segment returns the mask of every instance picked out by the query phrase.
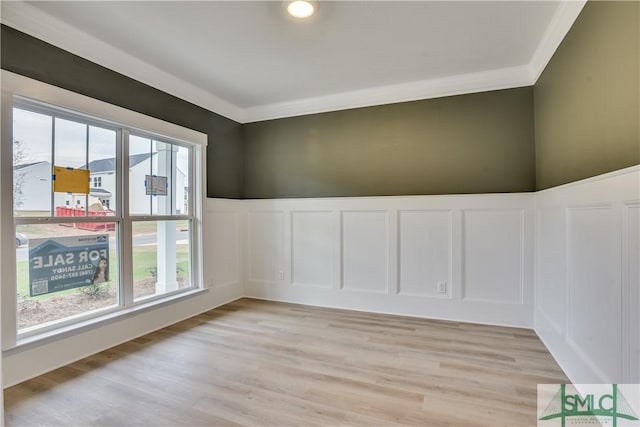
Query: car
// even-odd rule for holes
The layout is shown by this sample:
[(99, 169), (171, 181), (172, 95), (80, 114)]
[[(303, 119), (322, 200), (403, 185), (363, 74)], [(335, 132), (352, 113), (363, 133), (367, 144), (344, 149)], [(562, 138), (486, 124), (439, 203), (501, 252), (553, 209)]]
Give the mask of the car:
[(17, 233), (15, 234), (16, 240), (16, 247), (19, 247), (28, 243), (28, 239), (27, 236), (22, 233), (15, 232)]

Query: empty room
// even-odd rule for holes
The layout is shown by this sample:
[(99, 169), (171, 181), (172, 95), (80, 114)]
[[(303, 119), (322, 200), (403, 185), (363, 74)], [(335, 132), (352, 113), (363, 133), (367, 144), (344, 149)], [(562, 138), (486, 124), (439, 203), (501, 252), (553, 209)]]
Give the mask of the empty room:
[(1, 426), (422, 426), (437, 427), (594, 426), (640, 427), (640, 1), (288, 1), (1, 1), (0, 340)]

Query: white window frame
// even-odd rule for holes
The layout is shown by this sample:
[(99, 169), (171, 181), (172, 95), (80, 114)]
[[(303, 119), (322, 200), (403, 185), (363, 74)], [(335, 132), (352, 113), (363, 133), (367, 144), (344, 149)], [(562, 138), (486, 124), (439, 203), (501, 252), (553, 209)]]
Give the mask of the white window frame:
[[(0, 165), (4, 173), (0, 179), (0, 213), (0, 262), (2, 310), (2, 349), (7, 350), (36, 340), (108, 320), (138, 309), (145, 309), (193, 293), (189, 291), (203, 289), (202, 236), (202, 208), (205, 197), (204, 181), (206, 164), (205, 153), (208, 135), (91, 98), (6, 71), (2, 70), (1, 126), (2, 144), (0, 151)], [(18, 336), (17, 326), (16, 275), (15, 229), (13, 211), (13, 174), (8, 172), (13, 170), (12, 142), (13, 138), (13, 115), (14, 99), (22, 98), (52, 106), (58, 111), (68, 110), (75, 117), (86, 117), (88, 122), (96, 121), (122, 129), (121, 142), (116, 145), (116, 161), (123, 172), (117, 186), (119, 192), (116, 216), (119, 223), (119, 257), (121, 262), (119, 274), (120, 298), (117, 307), (76, 315), (34, 328)], [(176, 215), (166, 216), (152, 215), (143, 217), (129, 215), (128, 154), (128, 136), (130, 132), (146, 135), (188, 147), (192, 153), (189, 174), (189, 184), (192, 188), (189, 215)], [(133, 300), (132, 259), (131, 234), (133, 221), (146, 220), (177, 220), (188, 219), (191, 223), (191, 287), (135, 301)], [(43, 218), (42, 222), (61, 222), (60, 217)], [(82, 219), (83, 223), (89, 221), (88, 217)]]

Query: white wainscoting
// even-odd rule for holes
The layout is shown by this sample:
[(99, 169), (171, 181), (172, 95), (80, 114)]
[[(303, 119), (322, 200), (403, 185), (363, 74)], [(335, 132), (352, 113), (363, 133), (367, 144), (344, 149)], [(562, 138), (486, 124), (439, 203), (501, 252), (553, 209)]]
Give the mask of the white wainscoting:
[(335, 284), (334, 276), (335, 271), (334, 262), (336, 251), (331, 237), (334, 233), (334, 222), (331, 211), (302, 211), (298, 212), (292, 211), (291, 216), (291, 243), (292, 247), (291, 266), (291, 280), (293, 285), (326, 288), (331, 289)]
[(534, 194), (489, 194), (483, 195), (249, 200), (243, 201), (244, 221), (245, 295), (250, 297), (358, 310), (483, 323), (528, 327), (533, 327), (533, 258)]
[(228, 286), (235, 286), (242, 290), (243, 274), (241, 239), (241, 202), (236, 200), (214, 199), (207, 199), (203, 224), (204, 279), (206, 288), (213, 289)]
[[(398, 291), (400, 295), (437, 298), (451, 298), (453, 247), (453, 210), (399, 210), (398, 215)], [(438, 292), (437, 285), (440, 281), (444, 283), (444, 292)], [(437, 286), (426, 286), (428, 283)]]
[(568, 376), (576, 383), (640, 383), (640, 278), (638, 265), (640, 258), (640, 167), (633, 167), (536, 193), (536, 284), (535, 329)]

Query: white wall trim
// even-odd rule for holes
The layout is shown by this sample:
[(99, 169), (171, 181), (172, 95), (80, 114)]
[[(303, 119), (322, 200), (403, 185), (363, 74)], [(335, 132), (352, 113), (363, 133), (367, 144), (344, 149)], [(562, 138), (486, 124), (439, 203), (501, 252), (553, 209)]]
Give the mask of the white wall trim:
[(538, 46), (529, 64), (531, 75), (530, 74), (531, 81), (535, 84), (564, 38), (581, 12), (587, 1), (585, 0), (572, 0), (561, 2), (543, 36), (542, 40)]
[(545, 189), (536, 191), (535, 195), (542, 195), (549, 192), (556, 192), (557, 190), (568, 189), (578, 186), (582, 186), (586, 184), (593, 183), (606, 180), (612, 178), (623, 175), (631, 174), (635, 172), (640, 172), (640, 165), (635, 165), (629, 167), (598, 175), (580, 180)]
[(246, 108), (242, 108), (204, 89), (157, 68), (62, 21), (25, 2), (15, 1), (2, 2), (1, 22), (9, 26), (146, 84), (241, 123), (245, 123), (310, 114), (387, 104), (529, 86), (534, 85), (587, 1), (581, 0), (564, 0), (558, 7), (541, 41), (529, 63), (519, 66), (378, 87)]
[(242, 121), (243, 111), (239, 107), (209, 92), (139, 59), (54, 17), (23, 1), (3, 1), (1, 5), (1, 22), (4, 24), (105, 67), (160, 90), (236, 121)]
[(72, 111), (76, 114), (84, 115), (131, 128), (154, 133), (175, 139), (206, 147), (208, 143), (208, 138), (207, 134), (146, 115), (49, 84), (14, 73), (5, 70), (1, 70), (2, 91)]
[(385, 86), (284, 102), (260, 106), (245, 108), (243, 122), (247, 123), (303, 115), (380, 105), (482, 92), (505, 89), (529, 86), (533, 84), (530, 78), (530, 70), (528, 66), (516, 67), (487, 71)]

